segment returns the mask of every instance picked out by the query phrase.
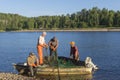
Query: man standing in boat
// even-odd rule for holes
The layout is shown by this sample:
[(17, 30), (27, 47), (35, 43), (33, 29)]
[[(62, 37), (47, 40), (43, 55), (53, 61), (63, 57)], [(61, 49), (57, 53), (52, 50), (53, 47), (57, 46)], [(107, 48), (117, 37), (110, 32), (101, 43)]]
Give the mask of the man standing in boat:
[(34, 53), (30, 52), (28, 57), (27, 60), (27, 64), (29, 67), (30, 72), (30, 76), (34, 76), (34, 72), (33, 68), (34, 68), (38, 66), (38, 60)]
[(73, 41), (71, 42), (70, 43), (70, 47), (71, 45), (70, 52), (70, 59), (73, 55), (73, 59), (78, 61), (79, 59), (79, 54), (77, 46), (75, 46), (75, 42)]
[(58, 58), (57, 51), (58, 45), (58, 41), (56, 37), (54, 37), (49, 41), (48, 45), (49, 45), (50, 54), (50, 58), (51, 60), (53, 56), (54, 61), (57, 61), (57, 56)]
[(39, 64), (42, 65), (43, 63), (43, 48), (47, 48), (48, 46), (45, 42), (45, 37), (47, 33), (45, 32), (44, 31), (40, 37), (39, 37), (38, 41), (37, 48), (39, 59)]

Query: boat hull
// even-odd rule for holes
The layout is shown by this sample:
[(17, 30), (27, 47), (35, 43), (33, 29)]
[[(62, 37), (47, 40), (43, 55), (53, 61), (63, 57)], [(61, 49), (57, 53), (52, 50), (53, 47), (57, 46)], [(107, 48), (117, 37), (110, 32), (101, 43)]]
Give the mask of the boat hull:
[(78, 67), (76, 68), (41, 68), (43, 69), (39, 68), (38, 68), (36, 73), (39, 75), (47, 75), (45, 76), (50, 75), (59, 75), (57, 74), (62, 75), (79, 75), (88, 74), (92, 74), (92, 68)]
[[(67, 65), (66, 61), (67, 62), (71, 61), (69, 62), (74, 63), (75, 66), (70, 67), (72, 66), (63, 67), (63, 65), (62, 66), (57, 63), (57, 66), (46, 66), (42, 65), (44, 66), (39, 66), (35, 68), (34, 69), (35, 73), (36, 71), (36, 75), (43, 75), (41, 76), (45, 75), (45, 76), (49, 75), (47, 76), (52, 75), (79, 75), (88, 74), (92, 74), (92, 68), (89, 68), (85, 67), (84, 61), (76, 61), (72, 59), (64, 57), (58, 57), (59, 60), (63, 60), (62, 61), (58, 63), (64, 64)], [(14, 64), (14, 68), (18, 71), (19, 74), (29, 74), (30, 71), (29, 70), (28, 66), (23, 64), (24, 63), (17, 63), (19, 64)]]

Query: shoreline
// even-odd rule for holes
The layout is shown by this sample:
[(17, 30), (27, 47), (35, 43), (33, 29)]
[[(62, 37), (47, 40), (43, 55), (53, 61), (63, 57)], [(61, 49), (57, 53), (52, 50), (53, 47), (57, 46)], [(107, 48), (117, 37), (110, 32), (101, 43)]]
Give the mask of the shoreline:
[(39, 79), (38, 79), (34, 77), (25, 76), (17, 74), (11, 73), (0, 72), (0, 80), (41, 80)]
[(0, 31), (1, 32), (40, 32), (44, 31), (51, 32), (120, 32), (120, 28), (93, 28), (89, 29), (91, 28), (87, 28), (85, 29), (55, 29), (47, 30), (49, 29), (37, 30), (23, 30), (9, 31)]

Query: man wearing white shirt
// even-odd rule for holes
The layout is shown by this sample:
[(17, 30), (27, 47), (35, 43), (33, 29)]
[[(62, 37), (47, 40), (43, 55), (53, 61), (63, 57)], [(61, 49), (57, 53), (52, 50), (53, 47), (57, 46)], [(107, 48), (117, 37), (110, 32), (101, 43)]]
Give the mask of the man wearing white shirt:
[(39, 36), (37, 48), (39, 59), (39, 64), (42, 65), (43, 63), (43, 48), (47, 47), (47, 44), (45, 42), (45, 37), (47, 33), (45, 32), (44, 31), (40, 37)]

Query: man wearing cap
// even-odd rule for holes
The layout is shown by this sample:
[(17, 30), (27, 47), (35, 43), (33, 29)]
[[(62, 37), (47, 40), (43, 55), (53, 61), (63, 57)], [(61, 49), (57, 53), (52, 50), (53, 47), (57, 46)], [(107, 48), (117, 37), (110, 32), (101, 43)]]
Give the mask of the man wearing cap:
[(34, 53), (30, 52), (28, 57), (27, 60), (27, 64), (28, 64), (31, 75), (31, 76), (35, 76), (34, 75), (33, 67), (34, 69), (37, 65), (38, 67), (38, 60)]
[(45, 32), (43, 32), (41, 36), (40, 34), (40, 37), (38, 39), (37, 49), (39, 58), (39, 64), (42, 65), (43, 63), (43, 48), (47, 48), (48, 46), (45, 42), (45, 37), (47, 33)]
[(75, 42), (73, 41), (71, 42), (70, 43), (70, 47), (71, 45), (70, 52), (70, 57), (74, 56), (73, 57), (73, 59), (78, 60), (79, 60), (79, 54), (77, 46), (75, 46)]
[(58, 45), (58, 41), (56, 37), (54, 37), (49, 41), (48, 45), (49, 45), (50, 54), (50, 58), (54, 57), (54, 60), (57, 60), (57, 51)]

